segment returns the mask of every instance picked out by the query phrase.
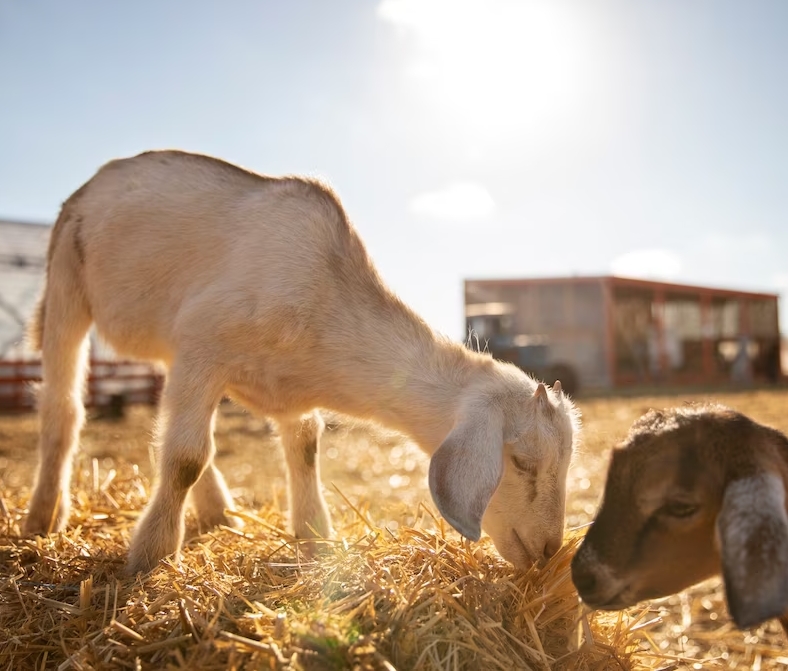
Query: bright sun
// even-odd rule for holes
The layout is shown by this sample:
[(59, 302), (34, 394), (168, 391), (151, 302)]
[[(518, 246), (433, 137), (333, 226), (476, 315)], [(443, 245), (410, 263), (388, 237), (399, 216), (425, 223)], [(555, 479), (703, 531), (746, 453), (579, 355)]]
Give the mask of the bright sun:
[(571, 14), (554, 3), (519, 0), (383, 0), (378, 7), (379, 16), (415, 39), (407, 53), (409, 72), (433, 111), (449, 123), (458, 125), (463, 132), (490, 138), (510, 137), (512, 133), (538, 135), (582, 115), (581, 102), (588, 82), (584, 75), (583, 43), (577, 13)]

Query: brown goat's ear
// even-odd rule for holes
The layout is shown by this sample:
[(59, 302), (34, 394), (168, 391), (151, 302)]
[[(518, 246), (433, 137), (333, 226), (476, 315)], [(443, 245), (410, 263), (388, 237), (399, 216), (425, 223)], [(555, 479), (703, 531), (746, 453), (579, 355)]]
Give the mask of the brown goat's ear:
[(720, 513), (717, 520), (717, 529), (728, 608), (737, 626), (743, 629), (753, 627), (769, 619), (783, 615), (788, 609), (788, 516), (785, 509), (785, 490), (781, 478), (772, 473), (762, 473), (733, 481), (726, 488)]
[(429, 468), (429, 485), (433, 499), (441, 515), (462, 535), (474, 541), (480, 539), (482, 517), (503, 475), (503, 420), (500, 412), (486, 410), (477, 412), (459, 422), (432, 456)]

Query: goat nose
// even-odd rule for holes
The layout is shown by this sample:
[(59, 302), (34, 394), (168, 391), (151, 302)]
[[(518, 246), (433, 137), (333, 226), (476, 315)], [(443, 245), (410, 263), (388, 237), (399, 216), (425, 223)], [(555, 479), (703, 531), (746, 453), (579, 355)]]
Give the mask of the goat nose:
[(545, 560), (549, 559), (557, 553), (560, 549), (562, 545), (562, 539), (558, 538), (548, 540), (544, 547), (543, 551), (543, 555)]
[(594, 572), (574, 561), (571, 568), (572, 581), (580, 596), (583, 597), (591, 594), (595, 591), (597, 584), (597, 579)]

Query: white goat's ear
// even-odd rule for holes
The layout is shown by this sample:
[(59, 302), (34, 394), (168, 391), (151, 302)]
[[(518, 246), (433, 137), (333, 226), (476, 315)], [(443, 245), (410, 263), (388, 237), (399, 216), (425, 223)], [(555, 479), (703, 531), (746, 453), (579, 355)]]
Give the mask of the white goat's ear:
[(725, 490), (722, 507), (717, 522), (717, 529), (728, 608), (738, 628), (746, 629), (783, 614), (788, 610), (788, 516), (785, 509), (785, 489), (781, 478), (772, 473), (761, 473), (753, 476), (733, 481)]
[(500, 412), (475, 413), (457, 424), (431, 458), (429, 469), (429, 485), (433, 499), (441, 515), (462, 535), (474, 541), (480, 539), (482, 517), (503, 475), (503, 422)]

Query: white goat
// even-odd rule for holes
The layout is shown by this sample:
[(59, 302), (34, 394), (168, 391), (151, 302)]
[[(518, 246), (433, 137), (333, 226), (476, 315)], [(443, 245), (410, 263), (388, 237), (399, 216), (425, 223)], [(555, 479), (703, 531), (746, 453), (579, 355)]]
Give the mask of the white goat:
[(788, 518), (785, 493), (788, 482), (788, 439), (783, 433), (759, 424), (737, 412), (718, 404), (649, 412), (635, 423), (623, 445), (613, 451), (601, 507), (572, 562), (572, 578), (583, 601), (592, 607), (613, 610), (629, 607), (640, 601), (669, 595), (722, 572), (729, 609), (737, 626), (745, 629), (777, 616), (788, 633)]
[(429, 485), (440, 513), (460, 532), (475, 541), (484, 525), (504, 558), (523, 566), (555, 553), (562, 543), (566, 474), (579, 421), (572, 403), (556, 384), (551, 392), (513, 366), (470, 351), (439, 336), (385, 287), (336, 197), (324, 186), (306, 179), (264, 177), (210, 157), (164, 150), (108, 163), (66, 201), (51, 234), (46, 287), (30, 329), (31, 343), (42, 350), (44, 381), (40, 394), (40, 463), (25, 529), (36, 534), (62, 528), (68, 517), (70, 464), (84, 415), (81, 394), (87, 357), (87, 334), (91, 324), (121, 354), (165, 363), (169, 371), (161, 403), (159, 472), (154, 493), (133, 535), (127, 567), (132, 572), (149, 570), (163, 557), (179, 551), (183, 536), (183, 510), (189, 492), (200, 524), (231, 523), (232, 500), (214, 461), (213, 425), (216, 406), (224, 394), (277, 422), (286, 453), (291, 520), (297, 537), (313, 538), (332, 534), (330, 519), (320, 489), (317, 453), (323, 425), (317, 407), (374, 420), (409, 435), (430, 455)]

